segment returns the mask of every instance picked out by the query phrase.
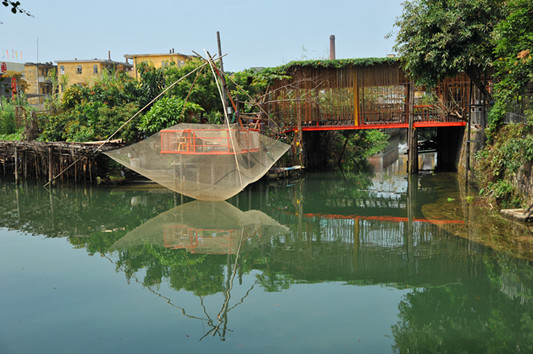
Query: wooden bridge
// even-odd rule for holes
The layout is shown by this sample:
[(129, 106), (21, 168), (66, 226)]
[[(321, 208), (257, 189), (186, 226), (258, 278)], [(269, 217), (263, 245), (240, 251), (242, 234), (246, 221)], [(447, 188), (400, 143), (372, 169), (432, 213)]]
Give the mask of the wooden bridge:
[(442, 169), (455, 170), (463, 134), (461, 128), (468, 125), (469, 119), (478, 118), (477, 125), (484, 125), (487, 100), (481, 92), (464, 73), (445, 79), (433, 88), (417, 87), (403, 71), (397, 58), (370, 58), (335, 60), (292, 62), (274, 72), (279, 78), (270, 86), (263, 103), (264, 110), (268, 115), (268, 127), (275, 132), (297, 132), (292, 142), (299, 147), (299, 161), (313, 162), (303, 156), (303, 132), (341, 130), (380, 129), (407, 128), (409, 153), (408, 164), (409, 173), (418, 173), (418, 159), (417, 136), (418, 128), (437, 128), (437, 145), (439, 165)]
[(461, 74), (443, 81), (432, 90), (414, 86), (407, 76), (401, 69), (397, 58), (376, 58), (370, 59), (336, 60), (293, 62), (280, 69), (285, 78), (277, 80), (271, 85), (263, 107), (269, 115), (269, 123), (271, 127), (277, 126), (286, 131), (296, 130), (309, 131), (408, 128), (411, 112), (413, 128), (426, 127), (444, 127), (465, 126), (473, 102), (483, 102), (480, 92), (471, 83), (467, 75)]

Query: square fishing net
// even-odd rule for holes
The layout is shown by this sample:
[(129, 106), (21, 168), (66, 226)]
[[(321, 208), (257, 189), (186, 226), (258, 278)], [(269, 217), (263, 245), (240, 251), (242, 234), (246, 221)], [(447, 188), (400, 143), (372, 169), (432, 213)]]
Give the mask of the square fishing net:
[(260, 134), (258, 131), (244, 128), (238, 124), (227, 125), (197, 124), (182, 123), (161, 131), (135, 144), (119, 149), (105, 152), (109, 157), (144, 176), (176, 192), (199, 200), (212, 201), (226, 200), (243, 190), (247, 185), (260, 179), (289, 148), (288, 145)]

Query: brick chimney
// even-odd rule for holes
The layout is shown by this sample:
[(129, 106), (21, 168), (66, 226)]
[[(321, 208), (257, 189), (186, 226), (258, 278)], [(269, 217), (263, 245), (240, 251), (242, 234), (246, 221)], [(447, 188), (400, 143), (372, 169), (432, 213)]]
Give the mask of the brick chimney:
[(334, 35), (330, 35), (330, 60), (334, 60), (336, 59), (335, 54), (335, 37)]

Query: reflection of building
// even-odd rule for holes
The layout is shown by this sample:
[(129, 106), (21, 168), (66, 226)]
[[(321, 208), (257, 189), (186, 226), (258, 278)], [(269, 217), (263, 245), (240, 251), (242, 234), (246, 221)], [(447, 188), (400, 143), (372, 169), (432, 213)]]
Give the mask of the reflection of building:
[[(118, 72), (128, 72), (132, 70), (133, 66), (127, 63), (113, 61), (110, 59), (104, 60), (100, 59), (82, 60), (74, 59), (76, 60), (57, 60), (58, 74), (59, 82), (61, 83), (61, 77), (66, 75), (68, 78), (68, 86), (91, 84), (98, 78), (101, 76), (104, 70), (111, 72), (115, 71)], [(58, 92), (63, 93), (68, 88), (61, 84)]]
[(24, 77), (27, 84), (25, 92), (26, 95), (30, 104), (42, 104), (45, 98), (53, 93), (52, 82), (48, 76), (51, 70), (57, 67), (51, 63), (33, 63), (29, 62), (24, 64)]
[(171, 49), (170, 53), (154, 54), (124, 54), (127, 63), (129, 59), (133, 59), (133, 70), (131, 74), (133, 77), (137, 77), (137, 67), (140, 63), (144, 62), (156, 68), (159, 68), (172, 65), (176, 65), (180, 67), (188, 60), (189, 60), (193, 57), (188, 55), (178, 53), (174, 53)]

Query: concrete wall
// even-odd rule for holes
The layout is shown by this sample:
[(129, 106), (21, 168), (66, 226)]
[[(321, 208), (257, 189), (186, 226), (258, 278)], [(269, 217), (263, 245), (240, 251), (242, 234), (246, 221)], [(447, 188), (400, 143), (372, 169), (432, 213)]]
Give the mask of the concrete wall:
[(39, 104), (43, 103), (46, 96), (52, 94), (52, 83), (47, 77), (51, 69), (56, 69), (55, 65), (47, 63), (41, 63), (37, 64), (33, 63), (25, 63), (24, 79), (27, 84), (25, 91), (29, 104)]
[(152, 66), (156, 68), (160, 68), (164, 66), (169, 66), (171, 62), (179, 66), (181, 66), (192, 57), (185, 55), (177, 53), (165, 53), (163, 54), (126, 54), (125, 57), (133, 60), (133, 70), (129, 73), (131, 77), (137, 78), (137, 67), (140, 63), (145, 62)]

